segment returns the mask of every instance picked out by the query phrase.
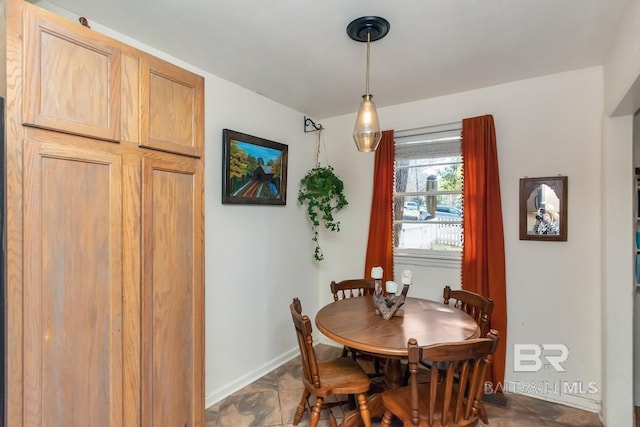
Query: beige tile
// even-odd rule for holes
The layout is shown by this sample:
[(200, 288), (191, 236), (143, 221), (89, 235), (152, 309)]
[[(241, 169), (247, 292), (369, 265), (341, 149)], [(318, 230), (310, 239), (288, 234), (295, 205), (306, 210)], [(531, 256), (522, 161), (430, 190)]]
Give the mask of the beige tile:
[[(206, 415), (206, 427), (290, 427), (298, 404), (302, 395), (302, 370), (299, 358), (295, 358), (241, 390), (209, 408)], [(486, 402), (485, 405), (490, 423), (488, 427), (565, 427), (571, 426), (590, 427), (602, 427), (596, 414), (522, 395), (508, 394), (507, 408)], [(341, 348), (321, 344), (316, 347), (319, 361), (341, 356)], [(339, 424), (344, 414), (350, 409), (347, 405), (333, 408), (333, 412)], [(324, 410), (318, 427), (330, 427), (328, 415)], [(306, 410), (298, 427), (309, 427), (309, 416)], [(372, 421), (372, 427), (380, 427), (380, 419)], [(396, 419), (392, 427), (401, 426)], [(316, 399), (312, 396), (310, 400), (312, 404)], [(481, 421), (478, 426), (485, 427)], [(366, 369), (372, 367), (365, 364)]]
[(205, 416), (206, 427), (215, 427), (217, 426), (218, 416), (218, 412), (211, 409), (207, 409)]
[(231, 426), (261, 427), (282, 425), (282, 417), (277, 390), (266, 390), (268, 391), (245, 392), (237, 393), (226, 399), (219, 409), (218, 418), (218, 426), (222, 427)]
[(285, 389), (300, 388), (302, 385), (302, 366), (289, 366), (285, 369), (279, 370), (278, 385), (278, 389)]
[(303, 388), (287, 388), (285, 389), (280, 389), (279, 392), (280, 405), (282, 409), (282, 414), (284, 423), (292, 423), (294, 418), (297, 407), (301, 399), (303, 391)]
[(226, 408), (223, 414), (221, 414), (218, 420), (218, 423), (216, 427), (231, 426), (243, 426), (247, 427), (250, 426), (255, 425), (254, 422), (257, 417), (253, 414), (243, 414), (239, 412), (237, 407), (231, 406)]
[(579, 410), (574, 408), (567, 408), (570, 409), (560, 416), (553, 419), (553, 421), (564, 424), (574, 426), (602, 426), (598, 414), (588, 412)]
[(271, 372), (233, 394), (252, 393), (263, 391), (277, 391), (279, 378), (276, 372)]
[[(292, 423), (299, 403), (301, 399), (303, 391), (302, 387), (297, 389), (281, 389), (279, 393), (280, 401), (284, 423)], [(336, 418), (344, 416), (340, 408), (331, 408)], [(321, 413), (320, 420), (328, 420), (328, 413), (324, 409)], [(308, 409), (306, 409), (301, 422), (305, 420), (308, 425), (309, 418)], [(315, 397), (311, 396), (309, 400), (312, 406), (315, 401)], [(329, 401), (336, 401), (331, 399), (326, 399)]]

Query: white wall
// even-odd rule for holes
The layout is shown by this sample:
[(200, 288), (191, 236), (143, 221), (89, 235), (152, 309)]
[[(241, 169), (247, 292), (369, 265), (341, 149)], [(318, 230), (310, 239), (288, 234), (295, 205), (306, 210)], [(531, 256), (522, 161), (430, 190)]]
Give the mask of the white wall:
[[(452, 122), (477, 115), (492, 114), (495, 118), (500, 167), (501, 190), (505, 235), (508, 311), (508, 322), (506, 379), (520, 384), (533, 382), (549, 389), (561, 381), (601, 382), (600, 289), (601, 237), (600, 233), (601, 177), (600, 153), (602, 105), (602, 69), (598, 67), (495, 86), (488, 88), (379, 109), (382, 128), (400, 130)], [(330, 299), (321, 287), (336, 274), (361, 276), (368, 229), (373, 155), (355, 152), (351, 138), (354, 114), (325, 120), (327, 142), (338, 174), (346, 178), (350, 204), (340, 215), (347, 238), (330, 239), (325, 245), (326, 267), (320, 270), (321, 304)], [(553, 176), (559, 174), (568, 176), (568, 242), (519, 241), (518, 235), (518, 201), (519, 179), (525, 177)], [(513, 372), (512, 346), (516, 343), (563, 343), (569, 347), (570, 356), (565, 365), (567, 372), (557, 373), (548, 368), (534, 374)], [(440, 299), (443, 285), (447, 283), (459, 284), (459, 270), (427, 269), (413, 266), (415, 281), (410, 294)], [(556, 394), (542, 390), (536, 394), (543, 398), (597, 411), (600, 407), (601, 393), (600, 389), (595, 393)]]
[[(270, 371), (298, 353), (288, 306), (295, 295), (301, 299), (305, 313), (315, 313), (318, 309), (316, 293), (317, 271), (312, 258), (312, 245), (309, 225), (296, 199), (299, 180), (315, 162), (314, 140), (303, 133), (303, 115), (209, 74), (206, 78), (206, 121), (207, 135), (206, 166), (206, 392), (207, 406)], [(287, 206), (221, 205), (221, 196), (222, 128), (228, 128), (289, 145)]]
[(605, 393), (603, 401), (603, 417), (607, 426), (616, 426), (633, 425), (633, 367), (632, 358), (633, 350), (634, 250), (633, 196), (632, 143), (632, 116), (604, 119), (603, 162), (604, 175), (603, 192), (603, 275), (602, 297), (603, 317), (602, 325), (603, 339), (603, 380)]
[(622, 20), (618, 25), (618, 33), (608, 52), (604, 65), (604, 77), (605, 97), (604, 110), (607, 117), (615, 112), (619, 115), (633, 114), (640, 104), (640, 94), (637, 90), (630, 90), (637, 81), (638, 73), (640, 69), (640, 0), (628, 0)]

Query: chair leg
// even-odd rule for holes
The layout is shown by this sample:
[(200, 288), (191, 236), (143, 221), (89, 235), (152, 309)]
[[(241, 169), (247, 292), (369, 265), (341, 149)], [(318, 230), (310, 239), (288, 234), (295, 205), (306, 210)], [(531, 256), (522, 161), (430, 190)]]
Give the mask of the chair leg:
[(489, 424), (488, 418), (484, 404), (480, 401), (476, 401), (476, 406), (478, 410), (479, 416), (484, 424)]
[(391, 426), (393, 415), (390, 411), (385, 410), (383, 417), (381, 421), (381, 427), (384, 426)]
[(366, 394), (362, 393), (357, 395), (358, 404), (360, 411), (361, 417), (365, 427), (371, 427), (371, 417), (367, 402)]
[(293, 424), (295, 426), (299, 423), (303, 415), (305, 410), (308, 403), (308, 399), (310, 395), (310, 392), (305, 389), (303, 392), (301, 400), (298, 406), (294, 417)]
[(321, 411), (323, 404), (323, 398), (319, 397), (316, 397), (316, 401), (314, 406), (312, 410), (311, 410), (309, 427), (317, 427), (320, 417)]
[(375, 374), (380, 374), (380, 367), (381, 363), (380, 362), (380, 358), (376, 357), (374, 357), (374, 368)]
[(333, 427), (338, 427), (337, 422), (333, 413), (331, 409), (332, 408), (326, 408), (328, 413), (330, 426)]

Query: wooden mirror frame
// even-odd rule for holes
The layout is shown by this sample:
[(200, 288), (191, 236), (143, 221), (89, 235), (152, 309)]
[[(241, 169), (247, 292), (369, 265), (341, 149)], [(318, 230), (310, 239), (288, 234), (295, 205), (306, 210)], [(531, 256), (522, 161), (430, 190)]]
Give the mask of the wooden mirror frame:
[[(519, 206), (520, 224), (520, 240), (559, 241), (567, 241), (568, 229), (567, 213), (568, 211), (568, 178), (565, 176), (556, 176), (554, 177), (526, 178), (520, 178)], [(558, 234), (536, 234), (530, 231), (532, 227), (528, 227), (530, 221), (529, 216), (535, 214), (535, 210), (530, 210), (528, 206), (528, 202), (532, 192), (538, 187), (546, 184), (555, 194), (559, 201), (559, 230)], [(536, 204), (535, 209), (539, 209)]]

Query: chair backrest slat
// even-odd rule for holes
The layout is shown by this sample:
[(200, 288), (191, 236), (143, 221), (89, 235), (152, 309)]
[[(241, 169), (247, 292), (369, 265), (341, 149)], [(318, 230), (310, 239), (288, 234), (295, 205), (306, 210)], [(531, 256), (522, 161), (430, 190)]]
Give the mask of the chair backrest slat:
[[(410, 401), (411, 409), (410, 416), (412, 424), (417, 426), (421, 418), (426, 419), (428, 426), (439, 425), (466, 425), (471, 421), (478, 418), (478, 402), (481, 397), (486, 369), (489, 364), (496, 349), (498, 340), (498, 333), (492, 329), (485, 338), (470, 339), (462, 342), (437, 344), (428, 346), (420, 347), (414, 338), (410, 339), (408, 343), (408, 357), (410, 376)], [(417, 371), (418, 362), (439, 368), (431, 368), (430, 382), (428, 386), (418, 386)], [(419, 414), (419, 401), (428, 397), (418, 395), (425, 387), (429, 390), (427, 414)]]
[(489, 321), (494, 305), (493, 300), (473, 292), (465, 290), (453, 290), (447, 284), (443, 291), (443, 299), (445, 304), (449, 304), (452, 298), (454, 301), (453, 306), (467, 313), (476, 321), (481, 331), (482, 336), (486, 335), (489, 327)]
[[(460, 380), (460, 388), (458, 392), (458, 396), (462, 395), (462, 396), (466, 395), (468, 391), (467, 387), (469, 380), (469, 363), (464, 363), (460, 370), (459, 376)], [(459, 423), (461, 415), (464, 409), (463, 407), (464, 399), (458, 398), (456, 402), (456, 406), (454, 412), (454, 425)]]
[(374, 280), (364, 279), (348, 279), (337, 282), (333, 280), (330, 284), (330, 288), (333, 295), (334, 301), (346, 298), (357, 297), (369, 294), (369, 295), (373, 295), (375, 287), (375, 283)]

